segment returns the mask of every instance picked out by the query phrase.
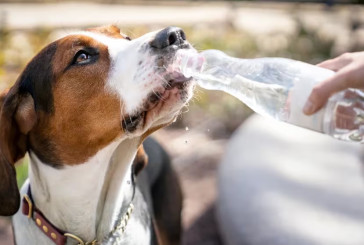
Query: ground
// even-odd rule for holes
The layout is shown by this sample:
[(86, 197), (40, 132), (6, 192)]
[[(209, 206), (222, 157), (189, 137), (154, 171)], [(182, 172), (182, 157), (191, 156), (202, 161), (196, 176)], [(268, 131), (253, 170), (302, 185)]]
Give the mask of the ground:
[(217, 245), (222, 244), (218, 233), (218, 229), (214, 214), (215, 202), (217, 194), (216, 186), (217, 182), (217, 177), (216, 175), (219, 163), (225, 147), (226, 140), (222, 139), (215, 140), (210, 138), (211, 129), (207, 129), (203, 131), (197, 129), (187, 130), (176, 129), (178, 130), (169, 129), (158, 132), (156, 136), (171, 155), (173, 160), (173, 163), (179, 175), (184, 195), (183, 215), (182, 213), (184, 229), (183, 244), (188, 245)]

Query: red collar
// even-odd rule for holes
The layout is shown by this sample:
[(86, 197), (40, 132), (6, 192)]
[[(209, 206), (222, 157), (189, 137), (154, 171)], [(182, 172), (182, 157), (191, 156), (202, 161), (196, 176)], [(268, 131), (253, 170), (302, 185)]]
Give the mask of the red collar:
[(35, 205), (32, 198), (31, 189), (29, 185), (27, 194), (24, 195), (22, 201), (22, 213), (31, 219), (35, 221), (36, 226), (49, 238), (57, 245), (65, 245), (68, 238), (78, 241), (78, 245), (95, 245), (99, 243), (96, 240), (96, 239), (91, 242), (85, 242), (77, 236), (70, 233), (65, 232), (52, 224), (42, 213)]
[[(27, 194), (24, 195), (22, 201), (22, 213), (30, 219), (34, 220), (37, 227), (49, 238), (57, 245), (65, 245), (68, 239), (70, 238), (78, 242), (78, 245), (95, 245), (100, 243), (96, 239), (90, 242), (85, 242), (77, 236), (71, 233), (66, 232), (58, 228), (51, 223), (42, 213), (36, 206), (32, 198), (31, 189), (29, 185)], [(110, 231), (109, 235), (116, 233), (124, 233), (125, 230), (134, 208), (132, 202), (134, 198), (135, 188), (133, 188), (133, 193), (131, 201), (126, 211), (126, 212), (116, 225), (112, 231)]]
[(24, 195), (22, 201), (22, 213), (28, 217), (29, 218), (34, 220), (37, 227), (48, 237), (56, 244), (58, 245), (62, 245), (66, 244), (67, 238), (67, 236), (63, 235), (66, 233), (52, 224), (42, 213), (35, 205), (32, 198), (31, 190), (30, 186), (29, 186), (27, 194)]

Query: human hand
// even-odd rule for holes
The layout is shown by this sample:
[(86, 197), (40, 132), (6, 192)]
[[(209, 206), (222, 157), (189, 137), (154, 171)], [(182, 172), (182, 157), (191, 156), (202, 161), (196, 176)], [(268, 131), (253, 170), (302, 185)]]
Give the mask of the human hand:
[(323, 107), (331, 95), (337, 92), (344, 90), (348, 88), (353, 88), (364, 89), (364, 51), (362, 52), (350, 53), (346, 53), (336, 58), (328, 60), (317, 65), (324, 68), (330, 69), (338, 73), (324, 81), (316, 85), (313, 89), (304, 107), (303, 111), (306, 115), (310, 115), (316, 112)]

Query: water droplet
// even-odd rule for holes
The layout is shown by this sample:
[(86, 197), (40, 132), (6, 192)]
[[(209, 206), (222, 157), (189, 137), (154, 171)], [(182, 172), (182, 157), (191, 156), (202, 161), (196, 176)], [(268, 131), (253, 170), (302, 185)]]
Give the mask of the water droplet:
[(190, 129), (187, 127), (185, 127), (185, 130), (188, 131)]

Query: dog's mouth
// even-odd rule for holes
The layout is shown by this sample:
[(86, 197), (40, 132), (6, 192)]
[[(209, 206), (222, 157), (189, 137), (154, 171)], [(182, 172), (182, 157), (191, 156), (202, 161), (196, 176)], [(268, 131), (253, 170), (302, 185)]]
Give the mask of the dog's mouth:
[(162, 57), (160, 56), (156, 58), (155, 75), (160, 80), (158, 86), (153, 89), (146, 97), (142, 105), (139, 110), (131, 115), (127, 115), (122, 121), (122, 127), (127, 132), (132, 133), (138, 129), (145, 129), (145, 127), (150, 126), (150, 122), (156, 119), (164, 116), (168, 117), (172, 115), (178, 114), (178, 112), (189, 99), (191, 97), (192, 87), (194, 83), (193, 78), (184, 76), (179, 68), (178, 59), (176, 59), (176, 50), (175, 50), (166, 54)]
[(166, 90), (169, 90), (174, 88), (183, 89), (189, 84), (192, 79), (192, 77), (185, 77), (182, 73), (178, 72), (174, 72), (168, 76), (171, 77), (166, 81), (168, 81), (164, 86)]
[(145, 121), (146, 113), (148, 112), (144, 111), (140, 111), (142, 112), (137, 113), (132, 116), (126, 116), (126, 117), (122, 119), (122, 121), (121, 125), (125, 132), (127, 132), (131, 133), (135, 131), (141, 123), (143, 121)]
[(191, 86), (192, 77), (188, 78), (179, 73), (174, 73), (176, 74), (171, 74), (170, 79), (166, 80), (163, 84), (162, 88), (157, 91), (152, 91), (148, 96), (141, 109), (137, 112), (131, 115), (125, 117), (122, 121), (122, 127), (126, 132), (131, 133), (135, 131), (140, 128), (144, 128), (146, 124), (148, 117), (154, 111), (158, 111), (171, 101), (178, 94), (179, 99), (178, 100), (180, 104), (185, 103), (188, 99), (188, 87)]

